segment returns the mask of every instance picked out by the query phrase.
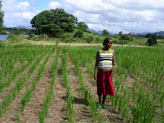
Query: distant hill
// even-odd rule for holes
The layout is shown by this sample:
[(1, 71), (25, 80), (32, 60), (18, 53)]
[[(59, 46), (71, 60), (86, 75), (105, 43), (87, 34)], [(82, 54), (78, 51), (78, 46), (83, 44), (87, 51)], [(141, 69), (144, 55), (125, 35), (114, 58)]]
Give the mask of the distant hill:
[(156, 32), (153, 34), (157, 34), (159, 36), (164, 36), (164, 31), (159, 31), (161, 32)]
[(101, 34), (102, 34), (102, 31), (98, 30), (100, 31), (97, 31), (93, 29), (89, 29), (89, 31), (94, 33)]
[(152, 34), (157, 34), (157, 36), (162, 36), (163, 38), (164, 34), (164, 31), (160, 31), (158, 32), (149, 32), (137, 33), (133, 33), (133, 32), (130, 34), (137, 35), (143, 35), (143, 36), (149, 33)]
[(32, 27), (30, 26), (17, 26), (14, 28), (23, 29), (32, 29)]
[[(93, 32), (99, 34), (103, 34), (103, 31), (99, 30), (97, 31), (93, 29), (89, 29), (90, 32)], [(109, 34), (114, 35), (116, 35), (116, 33), (109, 32)]]

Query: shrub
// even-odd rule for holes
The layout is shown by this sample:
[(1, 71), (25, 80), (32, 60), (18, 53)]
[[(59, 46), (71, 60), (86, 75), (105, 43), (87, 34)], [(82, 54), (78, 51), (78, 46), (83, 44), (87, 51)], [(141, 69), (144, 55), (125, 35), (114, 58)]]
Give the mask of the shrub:
[(133, 36), (130, 34), (123, 34), (120, 36), (120, 40), (128, 40), (133, 41)]
[(38, 37), (38, 40), (48, 40), (50, 38), (48, 36), (44, 34), (40, 34)]
[(87, 43), (91, 43), (92, 40), (93, 42), (94, 38), (93, 36), (87, 36), (83, 39), (86, 40)]
[(150, 34), (146, 44), (149, 46), (154, 45), (152, 44), (157, 44), (157, 38), (156, 34)]
[(79, 30), (74, 34), (74, 37), (82, 38), (83, 36), (83, 31)]
[(18, 36), (13, 34), (9, 34), (7, 38), (7, 40), (14, 42), (20, 42), (23, 38), (24, 37), (20, 35)]
[(2, 41), (0, 39), (0, 48), (4, 46), (2, 45), (4, 45)]
[(34, 35), (36, 34), (29, 34), (27, 37), (28, 40), (37, 40), (38, 38)]
[(96, 42), (100, 42), (100, 38), (98, 37), (96, 37)]
[(63, 41), (67, 43), (70, 43), (75, 41), (73, 37), (67, 37), (69, 38), (64, 38)]

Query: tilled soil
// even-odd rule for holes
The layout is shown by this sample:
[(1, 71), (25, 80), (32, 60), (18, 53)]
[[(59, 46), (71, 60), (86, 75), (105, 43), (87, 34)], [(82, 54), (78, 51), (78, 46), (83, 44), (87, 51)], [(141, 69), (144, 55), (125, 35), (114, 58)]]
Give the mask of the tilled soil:
[(57, 73), (55, 79), (54, 90), (54, 94), (53, 94), (54, 96), (51, 102), (51, 104), (49, 108), (47, 118), (45, 119), (45, 123), (61, 123), (66, 122), (68, 121), (67, 117), (67, 113), (68, 109), (67, 110), (66, 95), (65, 97), (66, 93), (66, 88), (65, 88), (63, 79), (62, 75), (61, 62), (62, 62), (61, 59), (62, 55), (60, 54), (58, 61)]
[(21, 114), (19, 118), (20, 122), (24, 123), (27, 122), (37, 122), (35, 123), (39, 122), (39, 112), (41, 112), (45, 98), (50, 86), (50, 85), (52, 74), (51, 68), (52, 68), (53, 61), (55, 57), (55, 53), (53, 53), (45, 67), (45, 69), (41, 78), (40, 82), (38, 82), (38, 83), (33, 93), (32, 92), (31, 98), (24, 110)]
[[(0, 122), (5, 123), (13, 123), (11, 122), (15, 123), (17, 120), (18, 115), (18, 111), (21, 106), (21, 100), (23, 97), (25, 93), (26, 89), (26, 87), (28, 87), (32, 84), (33, 80), (37, 77), (38, 70), (42, 63), (43, 63), (46, 56), (45, 55), (41, 61), (40, 61), (39, 65), (38, 65), (29, 79), (26, 83), (25, 85), (20, 91), (13, 102), (12, 102), (8, 108), (7, 112), (0, 118)], [(9, 88), (13, 87), (14, 86), (10, 86)]]
[[(4, 116), (0, 118), (0, 122), (4, 122), (2, 123), (8, 122), (13, 123), (17, 122), (19, 117), (20, 122), (25, 123), (38, 123), (39, 121), (39, 114), (42, 110), (44, 101), (47, 93), (49, 89), (51, 80), (52, 78), (52, 72), (51, 70), (54, 58), (56, 54), (53, 54), (50, 58), (47, 64), (46, 63), (45, 69), (40, 80), (37, 85), (36, 88), (32, 94), (30, 100), (24, 110), (24, 111), (19, 114), (18, 113), (18, 109), (20, 109), (21, 105), (21, 100), (25, 93), (26, 89), (25, 87), (23, 88), (9, 107), (7, 112)], [(61, 62), (62, 54), (60, 54), (58, 60), (57, 71), (55, 79), (53, 95), (50, 106), (48, 110), (48, 114), (45, 120), (45, 123), (63, 123), (68, 122), (68, 120), (67, 116), (68, 112), (66, 98), (66, 89), (64, 83), (62, 72)], [(76, 72), (75, 67), (72, 62), (70, 58), (67, 53), (66, 57), (67, 59), (67, 71), (70, 89), (71, 89), (71, 95), (74, 98), (73, 103), (74, 117), (73, 119), (75, 123), (77, 122), (82, 123), (94, 123), (96, 122), (94, 118), (92, 116), (89, 110), (89, 107), (87, 103), (80, 90), (80, 86), (79, 79)], [(125, 122), (121, 117), (119, 113), (114, 109), (110, 102), (111, 101), (107, 99), (106, 101), (107, 109), (102, 109), (99, 114), (104, 120), (104, 122), (109, 122), (116, 123), (114, 122), (123, 123)], [(94, 97), (96, 97), (96, 98), (98, 102), (97, 95), (97, 89), (95, 80), (88, 74), (86, 69), (82, 66), (81, 68), (83, 75), (85, 84), (87, 88)], [(37, 75), (38, 67), (36, 69), (30, 78), (27, 82), (26, 87), (30, 86)], [(43, 63), (43, 60), (40, 62)]]
[[(0, 103), (1, 103), (3, 99), (7, 97), (8, 92), (9, 92), (15, 87), (16, 83), (19, 79), (22, 75), (23, 76), (27, 75), (32, 65), (35, 61), (34, 61), (21, 73), (11, 82), (10, 86), (7, 87), (3, 89), (3, 90), (0, 94)], [(35, 58), (35, 60), (36, 60), (36, 59)]]
[(73, 103), (74, 115), (74, 121), (77, 122), (87, 123), (91, 123), (95, 121), (91, 114), (90, 114), (88, 105), (80, 90), (80, 86), (79, 79), (76, 72), (75, 67), (71, 61), (71, 60), (67, 54), (67, 69), (69, 81), (69, 85), (71, 89), (71, 95), (72, 95), (74, 99)]

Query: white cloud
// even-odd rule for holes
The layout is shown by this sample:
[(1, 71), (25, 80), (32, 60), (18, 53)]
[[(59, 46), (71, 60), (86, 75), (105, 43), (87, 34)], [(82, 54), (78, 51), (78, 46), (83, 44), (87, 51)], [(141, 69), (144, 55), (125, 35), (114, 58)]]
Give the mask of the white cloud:
[[(63, 0), (63, 3), (65, 3), (71, 6), (72, 6), (72, 8), (71, 13), (76, 16), (78, 17), (78, 19), (83, 21), (87, 23), (89, 27), (93, 29), (100, 30), (104, 28), (112, 32), (120, 32), (118, 31), (122, 30), (125, 32), (134, 32), (138, 31), (142, 32), (149, 31), (157, 31), (164, 30), (163, 26), (158, 27), (154, 25), (163, 25), (164, 17), (163, 11), (164, 9), (164, 4), (163, 0), (155, 0), (157, 1), (151, 0), (109, 0), (77, 0)], [(67, 8), (65, 9), (69, 12)], [(152, 27), (151, 29), (149, 28)]]
[(20, 6), (23, 7), (29, 7), (29, 3), (27, 2), (21, 2), (17, 4)]
[(60, 3), (58, 2), (53, 1), (51, 2), (50, 2), (49, 6), (51, 9), (55, 9), (59, 7), (60, 5)]
[(25, 26), (31, 26), (30, 23), (30, 21), (34, 15), (35, 16), (38, 12), (38, 11), (33, 9), (33, 7), (31, 7), (29, 2), (26, 1), (20, 2), (17, 0), (2, 0), (2, 5), (3, 3), (2, 9), (5, 13), (4, 20), (4, 25), (9, 27), (22, 26), (22, 25)]
[(80, 11), (75, 11), (77, 12), (73, 13), (74, 16), (78, 18), (79, 21), (83, 21), (87, 23), (99, 23), (100, 15), (101, 14), (95, 14), (87, 13)]
[[(121, 30), (124, 32), (143, 32), (152, 31), (150, 32), (164, 30), (163, 21), (164, 23), (164, 13), (163, 15), (164, 8), (164, 4), (163, 0), (59, 0), (54, 0), (48, 4), (43, 6), (47, 6), (47, 9), (51, 9), (62, 8), (68, 13), (72, 14), (79, 19), (77, 20), (80, 21), (84, 21), (91, 28), (97, 30), (101, 30), (106, 29), (110, 32), (118, 32)], [(11, 26), (15, 26), (22, 23), (28, 25), (30, 25), (30, 19), (40, 11), (33, 9), (37, 7), (30, 5), (30, 3), (26, 0), (22, 2), (19, 2), (19, 0), (2, 0), (3, 6), (3, 11), (5, 11), (5, 16), (4, 21), (6, 25)], [(41, 3), (44, 2), (42, 1), (44, 0), (37, 1)], [(13, 20), (18, 20), (14, 22), (13, 21)]]
[(22, 2), (18, 3), (16, 6), (15, 4), (15, 9), (21, 11), (26, 11), (30, 6), (28, 2)]
[(87, 12), (94, 13), (102, 11), (105, 11), (115, 9), (115, 7), (109, 2), (104, 3), (102, 0), (64, 0), (64, 2), (71, 5), (77, 9)]
[(34, 15), (33, 13), (27, 12), (22, 12), (24, 13), (20, 12), (16, 12), (18, 13), (13, 13), (13, 17), (14, 16), (18, 18), (22, 17), (21, 18), (21, 19), (30, 20), (31, 20)]

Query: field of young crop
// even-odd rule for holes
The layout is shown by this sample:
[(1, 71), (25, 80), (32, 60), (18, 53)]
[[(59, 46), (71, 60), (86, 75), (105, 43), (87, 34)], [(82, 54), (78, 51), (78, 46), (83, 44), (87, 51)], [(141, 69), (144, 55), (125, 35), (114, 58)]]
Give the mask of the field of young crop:
[(125, 123), (127, 122), (142, 123), (164, 122), (164, 60), (163, 49), (159, 48), (129, 47), (112, 47), (116, 53), (116, 61), (118, 66), (117, 70), (113, 73), (113, 83), (116, 96), (112, 97), (108, 96), (106, 101), (107, 109), (97, 109), (97, 103), (98, 99), (96, 93), (96, 82), (93, 77), (94, 72), (95, 58), (97, 50), (103, 47), (98, 46), (80, 46), (72, 47), (66, 46), (62, 47), (54, 46), (9, 46), (0, 48), (0, 122), (4, 123), (13, 122), (23, 123), (27, 122), (36, 123), (59, 123), (63, 122), (78, 123), (89, 123), (94, 122), (107, 123), (112, 122)]

